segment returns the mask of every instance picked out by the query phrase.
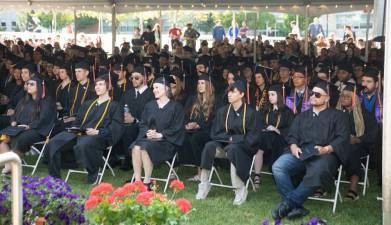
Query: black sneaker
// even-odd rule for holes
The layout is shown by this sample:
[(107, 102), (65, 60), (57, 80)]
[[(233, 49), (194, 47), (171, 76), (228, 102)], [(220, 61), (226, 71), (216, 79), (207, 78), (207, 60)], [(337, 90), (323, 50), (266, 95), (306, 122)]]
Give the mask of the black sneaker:
[(288, 215), (291, 210), (290, 206), (285, 202), (281, 202), (276, 209), (272, 210), (272, 216), (275, 221), (278, 220), (280, 220)]
[(87, 184), (90, 184), (95, 185), (98, 181), (98, 172), (91, 174), (89, 173), (87, 177)]
[(301, 207), (299, 208), (295, 208), (288, 213), (287, 218), (290, 220), (300, 218), (305, 216), (309, 214), (310, 212), (309, 210), (304, 208), (305, 207)]

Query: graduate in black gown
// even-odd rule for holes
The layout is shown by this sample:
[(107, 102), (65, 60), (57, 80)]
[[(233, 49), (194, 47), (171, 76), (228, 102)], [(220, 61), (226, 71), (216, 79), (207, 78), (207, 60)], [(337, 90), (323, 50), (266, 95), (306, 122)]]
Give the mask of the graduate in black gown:
[(131, 160), (129, 148), (131, 144), (135, 141), (138, 135), (139, 131), (139, 126), (141, 119), (141, 115), (143, 111), (145, 105), (149, 102), (155, 99), (151, 89), (147, 85), (147, 80), (143, 67), (139, 66), (134, 68), (131, 76), (131, 82), (132, 88), (125, 92), (121, 100), (120, 104), (124, 109), (124, 134), (119, 143), (121, 151), (116, 154), (125, 154), (125, 159), (121, 168), (121, 169), (126, 171), (131, 169)]
[(184, 107), (186, 103), (187, 99), (187, 91), (186, 93), (184, 89), (183, 76), (183, 72), (177, 68), (175, 67), (171, 70), (170, 75), (173, 78), (174, 82), (170, 84), (171, 89), (172, 93), (172, 99), (177, 102), (181, 104)]
[[(15, 110), (15, 114), (11, 118), (11, 126), (4, 129), (0, 133), (10, 136), (1, 142), (2, 147), (0, 149), (10, 149), (17, 153), (21, 157), (30, 150), (31, 145), (37, 142), (44, 140), (45, 138), (53, 127), (56, 118), (55, 107), (54, 103), (50, 97), (45, 96), (45, 89), (43, 80), (39, 76), (35, 76), (27, 82), (27, 94), (18, 104)], [(3, 172), (8, 173), (10, 168), (7, 167)]]
[(204, 146), (210, 139), (210, 130), (215, 112), (215, 103), (214, 88), (211, 81), (211, 77), (205, 74), (200, 76), (199, 75), (197, 90), (197, 94), (190, 97), (185, 106), (185, 127), (186, 131), (185, 140), (183, 147), (179, 153), (179, 158), (181, 163), (192, 164), (198, 166), (198, 173), (193, 177), (188, 180), (194, 181), (200, 181), (200, 176), (201, 170), (200, 166), (201, 162), (201, 157)]
[(75, 64), (75, 75), (77, 83), (71, 90), (69, 106), (69, 115), (63, 115), (63, 120), (65, 124), (68, 124), (76, 119), (76, 115), (80, 107), (83, 103), (96, 97), (93, 81), (88, 78), (89, 74), (89, 64), (84, 61)]
[(259, 122), (262, 123), (262, 130), (259, 134), (259, 149), (256, 155), (254, 166), (255, 173), (254, 182), (255, 186), (259, 187), (261, 171), (263, 163), (263, 155), (265, 152), (268, 156), (268, 163), (271, 169), (272, 164), (283, 154), (283, 150), (288, 146), (286, 140), (290, 126), (294, 118), (294, 114), (284, 103), (282, 95), (282, 89), (280, 85), (274, 85), (269, 88), (268, 95), (268, 105), (259, 112), (258, 116), (260, 117)]
[(256, 111), (262, 111), (268, 104), (268, 90), (270, 85), (267, 76), (262, 68), (263, 67), (257, 67), (255, 71), (255, 89), (252, 102), (255, 104), (253, 106)]
[(5, 115), (1, 115), (0, 118), (0, 129), (5, 128), (5, 127), (10, 125), (10, 117), (15, 114), (15, 109), (20, 100), (25, 96), (24, 83), (21, 77), (21, 75), (22, 63), (18, 63), (13, 69), (13, 71), (11, 79), (7, 84), (5, 87), (1, 97), (1, 103), (5, 110)]
[(284, 98), (291, 93), (292, 88), (293, 90), (292, 71), (293, 65), (290, 61), (286, 60), (280, 60), (279, 65), (280, 65), (279, 70), (279, 80), (277, 81), (273, 81), (273, 84), (280, 84), (282, 87), (283, 92), (283, 96)]
[(63, 131), (52, 138), (48, 143), (47, 148), (49, 155), (49, 174), (54, 177), (61, 178), (60, 170), (62, 161), (61, 157), (64, 152), (68, 152), (73, 150), (76, 159), (81, 166), (87, 170), (88, 174), (87, 182), (91, 184), (96, 183), (99, 168), (103, 163), (102, 157), (106, 148), (116, 143), (122, 135), (123, 115), (123, 111), (119, 104), (113, 101), (109, 95), (109, 76), (105, 75), (96, 79), (95, 84), (95, 90), (98, 97), (94, 100), (88, 100), (81, 106), (76, 116), (75, 122), (73, 120), (72, 127), (79, 128), (78, 132)]
[[(346, 148), (349, 140), (349, 131), (348, 120), (346, 116), (343, 112), (328, 107), (328, 102), (330, 98), (327, 92), (327, 83), (323, 81), (316, 84), (312, 90), (310, 97), (312, 108), (297, 115), (293, 121), (287, 138), (289, 146), (287, 153), (279, 157), (272, 167), (273, 175), (279, 192), (283, 200), (272, 212), (272, 216), (275, 220), (287, 217), (291, 219), (307, 215), (309, 211), (303, 208), (303, 204), (307, 198), (315, 192), (318, 188), (323, 188), (327, 191), (331, 191), (334, 186), (335, 176), (340, 163), (345, 163), (349, 152)], [(304, 175), (298, 186), (293, 186), (292, 177)]]
[(124, 69), (122, 64), (115, 64), (113, 67), (113, 74), (111, 75), (115, 76), (115, 80), (114, 77), (112, 81), (113, 83), (113, 100), (117, 102), (121, 102), (121, 100), (126, 91), (132, 88), (132, 85), (129, 79), (127, 78), (125, 69)]
[(211, 134), (212, 141), (208, 142), (203, 149), (201, 160), (201, 183), (199, 184), (198, 191), (196, 198), (200, 200), (206, 198), (211, 187), (209, 178), (213, 164), (215, 158), (227, 157), (231, 163), (231, 177), (232, 185), (235, 189), (235, 193), (234, 205), (241, 205), (246, 201), (247, 195), (247, 189), (245, 184), (249, 176), (249, 172), (254, 154), (256, 153), (257, 125), (256, 118), (256, 112), (244, 102), (244, 98), (246, 89), (244, 82), (237, 80), (228, 90), (228, 98), (229, 104), (219, 109), (216, 114), (212, 127)]
[(156, 79), (153, 85), (153, 90), (156, 100), (150, 102), (145, 105), (141, 118), (139, 134), (136, 140), (132, 145), (132, 160), (135, 180), (140, 182), (143, 167), (145, 176), (143, 182), (148, 186), (150, 186), (153, 168), (163, 162), (171, 159), (175, 154), (178, 148), (182, 146), (184, 138), (184, 116), (183, 107), (178, 103), (169, 98), (171, 91), (169, 86), (173, 81), (170, 76), (163, 76)]
[(285, 98), (285, 104), (293, 111), (295, 115), (302, 112), (309, 110), (311, 106), (310, 104), (309, 97), (309, 89), (307, 83), (308, 82), (307, 71), (306, 67), (301, 66), (297, 66), (299, 67), (296, 67), (292, 77), (293, 81), (293, 88), (292, 88), (290, 93)]
[(55, 92), (55, 98), (57, 110), (59, 114), (59, 118), (63, 118), (65, 116), (69, 115), (71, 100), (70, 98), (71, 90), (73, 90), (74, 84), (72, 83), (71, 76), (70, 65), (66, 63), (62, 63), (64, 64), (59, 65), (59, 78), (60, 82), (57, 86)]
[(361, 158), (369, 154), (372, 147), (375, 145), (378, 129), (376, 118), (363, 108), (357, 96), (357, 87), (348, 83), (343, 90), (337, 105), (337, 109), (342, 111), (348, 115), (350, 132), (350, 151), (346, 167), (345, 169), (350, 180), (350, 187), (344, 198), (350, 200), (357, 200), (359, 197), (357, 190), (358, 183), (363, 176), (364, 175), (361, 166)]

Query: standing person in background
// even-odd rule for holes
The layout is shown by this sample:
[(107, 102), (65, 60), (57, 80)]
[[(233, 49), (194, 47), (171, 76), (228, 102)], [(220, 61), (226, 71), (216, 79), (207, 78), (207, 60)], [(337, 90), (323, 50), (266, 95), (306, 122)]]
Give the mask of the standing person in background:
[(292, 21), (290, 24), (292, 29), (291, 34), (293, 34), (297, 36), (297, 39), (301, 39), (300, 33), (300, 29), (298, 24), (296, 24), (296, 21)]
[(153, 33), (152, 29), (150, 25), (147, 25), (146, 29), (141, 36), (141, 38), (143, 41), (145, 46), (152, 45), (150, 44), (155, 44), (156, 39), (155, 38), (154, 31)]
[(245, 41), (247, 37), (247, 33), (249, 29), (247, 26), (245, 20), (244, 22), (243, 20), (242, 25), (240, 29), (239, 34), (242, 40), (243, 43)]
[(177, 28), (175, 22), (172, 26), (172, 28), (170, 28), (169, 32), (169, 36), (171, 40), (171, 46), (174, 50), (174, 47), (175, 43), (180, 43), (180, 38), (182, 34), (182, 32), (180, 28)]
[(233, 21), (232, 24), (228, 31), (230, 39), (235, 39), (237, 38), (239, 33), (239, 28), (237, 23), (236, 25)]
[(350, 25), (346, 25), (345, 28), (343, 39), (345, 42), (348, 41), (349, 38), (352, 38), (354, 42), (356, 39), (356, 33), (353, 31), (351, 26)]
[(186, 45), (194, 49), (195, 49), (196, 45), (196, 42), (199, 37), (200, 37), (200, 33), (196, 30), (192, 28), (192, 23), (188, 23), (187, 26), (187, 28), (184, 34), (184, 37), (186, 41)]
[(319, 22), (318, 16), (313, 19), (313, 23), (310, 24), (308, 28), (308, 31), (312, 41), (316, 41), (318, 35), (321, 34), (322, 34), (324, 38), (325, 34), (322, 26)]
[(221, 20), (217, 21), (216, 25), (213, 29), (213, 39), (217, 42), (222, 42), (226, 36), (226, 34), (224, 28), (221, 24)]
[(155, 38), (155, 42), (158, 47), (158, 48), (160, 52), (161, 46), (161, 29), (159, 24), (155, 24), (154, 28), (153, 29), (154, 36)]

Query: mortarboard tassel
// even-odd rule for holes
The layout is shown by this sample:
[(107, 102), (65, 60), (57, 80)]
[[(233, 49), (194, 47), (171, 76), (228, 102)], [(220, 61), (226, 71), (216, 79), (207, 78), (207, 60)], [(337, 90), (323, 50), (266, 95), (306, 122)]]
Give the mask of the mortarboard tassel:
[(304, 110), (307, 110), (308, 93), (308, 86), (307, 88), (308, 82), (308, 71), (307, 73), (308, 68), (309, 67), (305, 66), (305, 84), (304, 99)]
[(45, 97), (46, 93), (45, 83), (46, 82), (42, 81), (42, 99)]
[(380, 109), (380, 114), (382, 120), (383, 117), (383, 109), (381, 95), (382, 88), (381, 87), (382, 84), (381, 73), (379, 69), (378, 77), (379, 81), (378, 82), (378, 91), (377, 95), (379, 107)]
[(94, 57), (93, 71), (93, 79), (95, 82), (96, 76), (96, 60)]
[(183, 61), (182, 59), (181, 61), (181, 65), (182, 69), (181, 67), (183, 74), (183, 90), (185, 90), (186, 84), (186, 74), (184, 70)]

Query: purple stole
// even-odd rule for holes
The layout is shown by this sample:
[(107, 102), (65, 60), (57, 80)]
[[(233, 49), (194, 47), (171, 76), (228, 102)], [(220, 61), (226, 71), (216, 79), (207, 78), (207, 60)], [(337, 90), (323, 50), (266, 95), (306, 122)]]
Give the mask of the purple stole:
[[(378, 123), (382, 123), (383, 105), (383, 97), (382, 93), (380, 96), (378, 92), (376, 92), (374, 96), (372, 96), (376, 98), (375, 103), (375, 107), (374, 107), (375, 112), (374, 114)], [(365, 94), (361, 94), (359, 97), (361, 103), (364, 107), (365, 109), (364, 99), (366, 96)], [(373, 114), (373, 112), (371, 112), (366, 109), (369, 113)], [(372, 108), (371, 110), (373, 110)]]
[[(285, 101), (285, 105), (289, 107), (294, 113), (295, 114), (306, 111), (311, 108), (310, 99), (310, 97), (308, 93), (308, 90), (305, 91), (304, 94), (301, 104), (301, 109), (299, 110), (297, 110), (295, 104), (297, 100), (295, 102), (295, 97), (296, 93), (295, 90), (292, 90), (290, 95), (286, 96)], [(306, 96), (307, 94), (307, 98)]]

